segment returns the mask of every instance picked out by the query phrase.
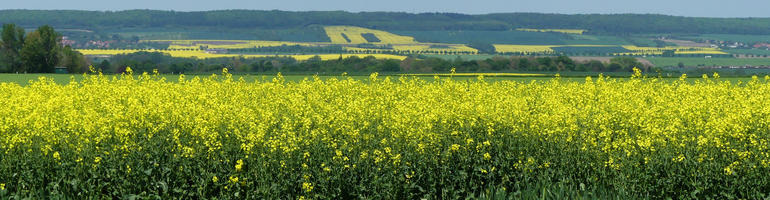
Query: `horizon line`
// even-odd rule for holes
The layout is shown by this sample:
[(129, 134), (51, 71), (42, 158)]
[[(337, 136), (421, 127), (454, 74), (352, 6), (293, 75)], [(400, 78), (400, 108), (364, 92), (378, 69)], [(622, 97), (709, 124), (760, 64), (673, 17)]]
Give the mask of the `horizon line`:
[(0, 9), (0, 12), (5, 11), (72, 11), (95, 12), (117, 12), (140, 11), (154, 11), (177, 12), (185, 13), (200, 12), (234, 11), (248, 11), (269, 12), (273, 11), (286, 12), (294, 12), (298, 13), (309, 12), (343, 12), (356, 14), (365, 13), (402, 13), (419, 15), (422, 14), (455, 14), (472, 16), (502, 14), (539, 14), (562, 15), (654, 15), (675, 17), (696, 18), (706, 18), (729, 19), (770, 19), (770, 17), (753, 17), (749, 16), (737, 17), (696, 16), (675, 15), (656, 13), (635, 13), (631, 12), (621, 13), (568, 13), (546, 12), (500, 12), (478, 13), (467, 13), (447, 11), (429, 11), (419, 12), (397, 11), (360, 11), (338, 10), (292, 10), (270, 9), (223, 9), (201, 10), (178, 10), (156, 9), (133, 9), (111, 10), (97, 10), (75, 9), (37, 9), (15, 8), (10, 9)]

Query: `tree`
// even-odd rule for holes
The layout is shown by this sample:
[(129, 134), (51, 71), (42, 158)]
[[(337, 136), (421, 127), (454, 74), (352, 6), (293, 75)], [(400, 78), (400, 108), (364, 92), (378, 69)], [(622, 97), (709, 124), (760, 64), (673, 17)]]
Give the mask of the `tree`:
[(399, 61), (394, 59), (387, 59), (380, 63), (380, 65), (378, 71), (389, 72), (396, 72), (400, 70)]
[[(103, 61), (99, 63), (96, 67), (97, 67), (97, 70), (104, 71), (110, 68), (111, 64), (108, 60), (103, 60)], [(176, 72), (178, 71), (173, 71)]]
[(601, 61), (595, 60), (590, 60), (586, 65), (586, 67), (584, 71), (589, 71), (587, 70), (596, 71), (603, 71), (605, 70), (605, 66)]
[(468, 45), (469, 47), (477, 49), (479, 52), (480, 53), (489, 53), (493, 54), (496, 53), (496, 49), (495, 48), (492, 44), (481, 42), (474, 41)]
[(672, 57), (676, 56), (676, 54), (674, 50), (667, 50), (663, 52), (662, 55), (664, 57)]
[(562, 56), (557, 57), (556, 62), (562, 65), (563, 65), (564, 68), (560, 70), (574, 71), (575, 69), (575, 62), (571, 58), (562, 55)]
[(67, 68), (69, 73), (82, 73), (87, 71), (86, 66), (87, 61), (82, 54), (74, 50), (68, 46), (61, 49), (61, 60), (60, 65)]
[[(619, 64), (617, 69), (612, 69), (612, 71), (629, 71), (633, 68), (635, 67), (640, 68), (640, 69), (645, 67), (635, 58), (633, 57), (615, 57), (609, 61), (613, 64)], [(615, 66), (611, 66), (612, 68), (617, 67)]]
[(518, 63), (519, 65), (519, 69), (532, 71), (536, 69), (535, 68), (533, 64), (531, 63), (529, 59), (525, 58), (520, 58)]
[(59, 43), (61, 39), (60, 34), (54, 31), (54, 30), (51, 26), (45, 25), (40, 27), (35, 31), (29, 34), (24, 41), (24, 45), (21, 51), (21, 58), (24, 63), (28, 67), (28, 71), (35, 73), (53, 73), (59, 61), (59, 52), (60, 48)]
[(5, 71), (10, 72), (23, 72), (25, 71), (23, 62), (20, 58), (20, 53), (24, 44), (24, 29), (13, 24), (4, 24), (2, 31), (2, 41), (0, 41), (0, 51), (2, 55), (0, 58), (0, 65), (5, 65)]

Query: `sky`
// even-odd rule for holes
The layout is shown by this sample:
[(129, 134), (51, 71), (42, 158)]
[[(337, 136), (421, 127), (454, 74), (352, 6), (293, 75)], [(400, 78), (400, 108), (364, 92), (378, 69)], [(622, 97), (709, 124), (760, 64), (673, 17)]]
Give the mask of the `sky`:
[(341, 10), (354, 12), (369, 11), (389, 11), (414, 13), (429, 12), (447, 12), (471, 14), (478, 14), (512, 12), (528, 12), (578, 14), (614, 14), (619, 13), (662, 14), (682, 16), (711, 17), (770, 17), (770, 1), (762, 0), (439, 0), (292, 0), (25, 0), (3, 2), (3, 9), (43, 9), (108, 10), (112, 11), (134, 9), (146, 9), (188, 11), (196, 11), (234, 9), (307, 11), (318, 11)]

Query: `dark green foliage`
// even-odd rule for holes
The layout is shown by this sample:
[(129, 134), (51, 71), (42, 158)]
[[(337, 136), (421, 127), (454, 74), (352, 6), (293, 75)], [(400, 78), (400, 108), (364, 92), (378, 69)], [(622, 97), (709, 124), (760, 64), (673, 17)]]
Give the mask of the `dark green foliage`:
[(360, 35), (366, 40), (371, 43), (376, 42), (380, 42), (382, 41), (378, 38), (372, 33), (364, 33)]
[(467, 45), (470, 47), (478, 50), (480, 54), (496, 54), (496, 50), (492, 43), (477, 42), (473, 42)]
[(111, 66), (103, 69), (107, 73), (120, 73), (124, 71), (126, 66), (130, 66), (135, 72), (151, 72), (155, 69), (162, 73), (204, 73), (220, 71), (223, 68), (231, 68), (233, 73), (264, 73), (287, 72), (317, 73), (358, 72), (395, 72), (400, 71), (398, 60), (378, 59), (372, 56), (362, 57), (353, 57), (335, 60), (322, 61), (318, 57), (310, 59), (306, 61), (300, 62), (290, 57), (280, 57), (282, 56), (259, 58), (223, 58), (205, 59), (175, 58), (161, 53), (149, 52), (140, 52), (132, 54), (117, 55), (111, 59)]
[(616, 66), (620, 69), (613, 69), (613, 71), (630, 71), (634, 68), (644, 69), (647, 68), (636, 59), (637, 58), (631, 57), (614, 57), (616, 58), (612, 58), (610, 62), (613, 64), (619, 64)]
[(451, 47), (447, 45), (446, 45), (432, 44), (434, 45), (430, 45), (429, 48), (434, 48), (447, 49)]
[(145, 72), (151, 72), (156, 68), (161, 73), (207, 73), (219, 71), (226, 67), (237, 73), (270, 73), (281, 72), (337, 74), (342, 72), (357, 73), (386, 72), (424, 73), (434, 72), (445, 73), (454, 68), (459, 72), (506, 72), (529, 71), (567, 72), (573, 71), (612, 72), (628, 72), (634, 67), (647, 71), (650, 66), (644, 66), (632, 57), (620, 57), (612, 59), (610, 63), (603, 63), (598, 61), (578, 62), (573, 60), (566, 56), (548, 57), (497, 56), (481, 60), (465, 60), (459, 57), (452, 60), (426, 56), (410, 57), (402, 61), (390, 59), (377, 59), (372, 56), (343, 58), (332, 60), (322, 60), (318, 57), (304, 61), (298, 61), (292, 58), (282, 56), (259, 58), (219, 58), (207, 59), (177, 58), (155, 52), (140, 52), (114, 56), (109, 63), (100, 64), (101, 69), (108, 73), (120, 73), (129, 65), (136, 73)]
[(341, 33), (341, 36), (349, 43), (352, 41), (349, 39), (345, 33)]
[(675, 50), (667, 50), (663, 52), (661, 56), (666, 57), (672, 57), (676, 56)]
[(110, 29), (127, 27), (142, 28), (164, 28), (169, 27), (210, 28), (290, 29), (318, 25), (349, 25), (386, 30), (423, 31), (458, 30), (468, 31), (473, 30), (496, 31), (505, 31), (517, 28), (565, 28), (586, 29), (593, 33), (605, 33), (619, 35), (625, 35), (639, 33), (693, 33), (748, 34), (770, 34), (770, 18), (704, 18), (643, 14), (581, 14), (577, 15), (524, 13), (506, 13), (479, 15), (471, 15), (448, 13), (423, 13), (419, 14), (384, 12), (367, 12), (353, 13), (341, 11), (305, 12), (233, 10), (186, 12), (146, 10), (112, 11), (52, 11), (30, 10), (2, 10), (0, 14), (0, 23), (15, 23), (24, 26), (37, 26), (48, 24), (56, 27), (71, 28)]
[(100, 63), (95, 65), (96, 69), (100, 71), (104, 71), (104, 70), (109, 68), (111, 64), (108, 60), (102, 60)]
[(88, 66), (87, 62), (83, 55), (69, 47), (65, 47), (61, 49), (61, 55), (60, 66), (65, 67), (69, 73), (81, 73), (88, 71), (87, 65)]
[(35, 31), (26, 36), (24, 45), (21, 51), (21, 58), (25, 65), (29, 70), (29, 72), (38, 73), (53, 73), (56, 66), (59, 62), (59, 52), (60, 48), (59, 44), (61, 37), (59, 33), (55, 32), (53, 28), (50, 26), (45, 25), (40, 27)]
[(50, 26), (42, 26), (26, 36), (23, 29), (13, 24), (4, 24), (2, 32), (2, 41), (0, 41), (0, 72), (23, 73), (29, 72), (36, 73), (54, 73), (55, 67), (60, 66), (65, 68), (71, 73), (77, 73), (84, 72), (88, 62), (81, 53), (73, 50), (70, 46), (62, 47), (60, 42), (61, 40), (61, 34), (57, 32)]
[(23, 63), (20, 56), (21, 50), (24, 45), (25, 35), (24, 29), (13, 24), (3, 24), (2, 35), (0, 42), (0, 72), (24, 72), (25, 70)]

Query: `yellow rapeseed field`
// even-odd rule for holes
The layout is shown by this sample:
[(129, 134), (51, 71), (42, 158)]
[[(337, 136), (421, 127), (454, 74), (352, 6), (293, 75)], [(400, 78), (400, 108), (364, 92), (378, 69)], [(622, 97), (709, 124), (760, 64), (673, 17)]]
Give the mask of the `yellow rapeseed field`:
[[(383, 31), (363, 28), (359, 27), (351, 26), (325, 26), (324, 28), (328, 37), (330, 38), (332, 44), (358, 44), (367, 43), (367, 40), (361, 35), (368, 33), (374, 34), (381, 42), (372, 42), (378, 44), (409, 44), (416, 43), (413, 37), (403, 36), (398, 35)], [(345, 37), (342, 37), (344, 33)], [(348, 40), (345, 39), (346, 36)]]
[(472, 48), (465, 45), (447, 44), (432, 44), (422, 43), (420, 44), (392, 45), (389, 46), (393, 48), (374, 49), (376, 48), (345, 47), (342, 48), (351, 53), (362, 52), (387, 53), (402, 54), (477, 54), (478, 50)]
[(519, 45), (497, 44), (493, 45), (497, 53), (511, 53), (534, 54), (552, 54), (557, 53), (551, 48), (558, 47), (613, 47), (616, 45)]
[(674, 51), (675, 54), (708, 54), (723, 55), (729, 53), (724, 52), (717, 48), (703, 47), (681, 47), (677, 46), (659, 47), (649, 47), (627, 46), (622, 46), (622, 47), (633, 52), (628, 53), (619, 53), (616, 55), (662, 55), (666, 51)]
[(100, 49), (76, 49), (84, 55), (113, 55), (134, 53), (142, 51), (151, 52), (161, 52), (174, 57), (193, 58), (203, 59), (212, 58), (238, 57), (251, 58), (276, 57), (291, 57), (297, 60), (303, 61), (318, 56), (323, 60), (330, 60), (337, 59), (341, 57), (346, 58), (354, 56), (362, 57), (373, 56), (379, 59), (397, 59), (402, 60), (406, 58), (406, 56), (393, 55), (389, 54), (318, 54), (296, 55), (267, 55), (245, 54), (218, 54), (208, 53), (202, 50), (122, 50)]
[(536, 32), (553, 32), (569, 34), (577, 34), (581, 35), (587, 30), (579, 29), (540, 29), (522, 28), (518, 28), (515, 30), (519, 31)]
[(142, 42), (149, 42), (170, 43), (168, 49), (179, 50), (198, 50), (202, 47), (209, 49), (240, 49), (257, 48), (266, 47), (289, 46), (293, 46), (297, 45), (304, 46), (317, 46), (317, 44), (302, 42), (273, 41), (252, 40), (145, 40)]
[(298, 82), (285, 81), (280, 74), (271, 80), (244, 81), (226, 73), (202, 78), (179, 76), (177, 80), (168, 80), (157, 74), (132, 75), (129, 67), (126, 74), (113, 76), (87, 75), (82, 79), (62, 86), (42, 77), (26, 86), (0, 82), (0, 184), (0, 197), (113, 199), (128, 198), (316, 199), (343, 199), (362, 198), (385, 199), (436, 199), (507, 195), (511, 198), (535, 198), (544, 195), (571, 199), (589, 196), (596, 198), (624, 197), (630, 199), (648, 198), (759, 199), (766, 197), (770, 175), (770, 77), (755, 77), (746, 83), (721, 80), (717, 74), (687, 81), (686, 76), (674, 81), (643, 77), (638, 71), (631, 79), (612, 79), (605, 77), (589, 77), (583, 82), (564, 81), (557, 77), (548, 81), (508, 81), (486, 82), (482, 75), (476, 81), (460, 81), (444, 78), (431, 81), (406, 77), (381, 77), (374, 73), (365, 81), (343, 76), (324, 80), (314, 76)]
[[(631, 52), (621, 52), (613, 53), (614, 55), (627, 56), (654, 55), (661, 55), (666, 51), (674, 51), (675, 54), (708, 54), (723, 55), (728, 53), (724, 52), (717, 48), (699, 47), (681, 47), (677, 46), (661, 47), (641, 47), (630, 45), (619, 46)], [(498, 53), (511, 53), (534, 54), (552, 54), (557, 53), (551, 48), (560, 47), (619, 47), (616, 45), (519, 45), (497, 44), (493, 45)]]
[[(344, 45), (343, 49), (350, 53), (360, 53), (367, 52), (379, 54), (385, 53), (396, 54), (477, 54), (478, 50), (462, 44), (448, 44), (418, 43), (411, 37), (398, 35), (383, 31), (351, 26), (325, 26), (325, 30), (331, 42), (299, 42), (277, 41), (247, 40), (144, 40), (141, 42), (169, 43), (168, 50), (176, 50), (195, 51), (203, 49), (245, 49), (267, 47), (288, 46), (325, 47), (323, 46)], [(387, 49), (365, 48), (357, 47), (356, 45), (365, 43), (376, 45), (387, 45), (393, 47)], [(372, 34), (380, 40), (379, 42), (367, 42), (362, 35), (368, 33)], [(344, 40), (343, 33), (350, 41)], [(212, 57), (211, 55), (199, 55), (199, 57), (205, 56)], [(223, 57), (221, 56), (212, 56), (215, 57)]]
[(555, 47), (557, 46), (555, 45), (514, 45), (498, 44), (494, 44), (495, 51), (499, 53), (518, 53), (533, 54), (531, 53), (540, 54), (552, 54), (556, 52), (550, 48)]

